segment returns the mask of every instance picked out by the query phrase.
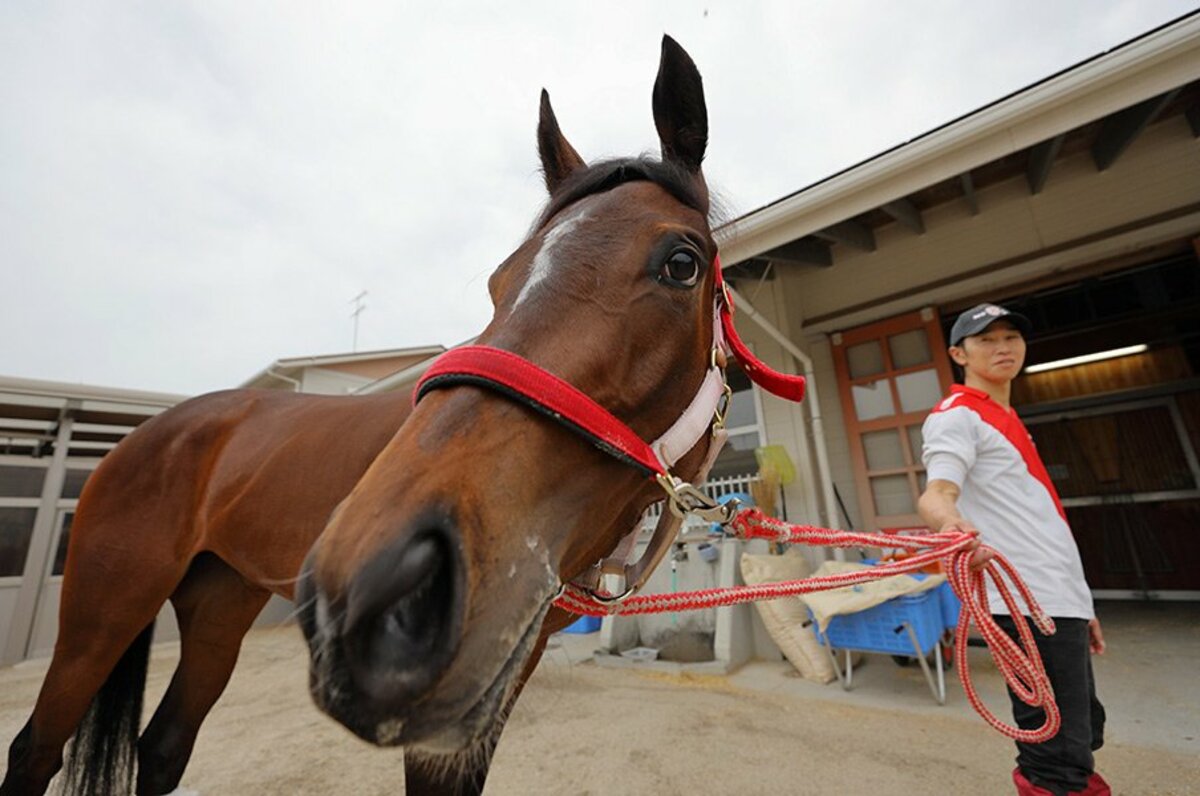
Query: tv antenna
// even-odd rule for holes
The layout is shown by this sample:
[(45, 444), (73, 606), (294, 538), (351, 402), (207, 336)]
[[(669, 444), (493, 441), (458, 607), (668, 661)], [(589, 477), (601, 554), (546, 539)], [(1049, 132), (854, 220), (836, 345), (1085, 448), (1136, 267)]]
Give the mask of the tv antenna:
[(364, 300), (369, 291), (363, 290), (349, 302), (355, 306), (351, 314), (353, 321), (353, 339), (352, 352), (356, 352), (358, 345), (359, 322), (362, 312), (367, 308)]

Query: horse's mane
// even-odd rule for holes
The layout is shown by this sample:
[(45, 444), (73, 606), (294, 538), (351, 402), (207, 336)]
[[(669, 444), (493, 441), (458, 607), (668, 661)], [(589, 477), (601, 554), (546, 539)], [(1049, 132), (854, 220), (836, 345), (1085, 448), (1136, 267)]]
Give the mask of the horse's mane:
[(643, 155), (639, 157), (618, 158), (598, 161), (570, 175), (556, 190), (534, 224), (534, 229), (538, 229), (564, 208), (588, 196), (605, 192), (625, 183), (636, 181), (648, 181), (659, 185), (679, 201), (707, 216), (710, 208), (709, 197), (702, 178), (675, 164)]

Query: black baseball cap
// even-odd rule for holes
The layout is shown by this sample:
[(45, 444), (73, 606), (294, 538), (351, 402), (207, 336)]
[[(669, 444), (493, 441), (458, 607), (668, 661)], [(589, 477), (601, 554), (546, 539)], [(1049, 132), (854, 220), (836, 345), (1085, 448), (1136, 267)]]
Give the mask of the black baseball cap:
[(988, 303), (983, 303), (963, 312), (956, 320), (951, 330), (949, 343), (952, 347), (960, 345), (964, 338), (981, 333), (992, 323), (1001, 319), (1011, 322), (1023, 335), (1028, 336), (1032, 329), (1032, 324), (1027, 317), (1019, 313), (1010, 311), (1000, 306)]

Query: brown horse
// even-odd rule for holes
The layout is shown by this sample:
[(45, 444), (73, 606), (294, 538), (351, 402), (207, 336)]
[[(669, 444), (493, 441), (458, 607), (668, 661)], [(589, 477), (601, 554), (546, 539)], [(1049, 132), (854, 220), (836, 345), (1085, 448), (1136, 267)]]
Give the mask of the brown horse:
[[(32, 716), (13, 742), (0, 795), (41, 794), (62, 765), (64, 745), (73, 734), (67, 788), (86, 793), (128, 792), (136, 754), (137, 794), (165, 794), (177, 788), (202, 721), (226, 685), (245, 632), (272, 592), (291, 597), (297, 571), (301, 624), (311, 649), (311, 694), (322, 709), (372, 744), (404, 746), (409, 793), (480, 793), (506, 715), (550, 635), (572, 618), (551, 605), (559, 586), (610, 553), (657, 494), (654, 483), (553, 423), (490, 391), (463, 386), (431, 393), (410, 413), (408, 395), (338, 398), (250, 391), (225, 392), (194, 399), (144, 424), (104, 460), (82, 494), (66, 564), (58, 643)], [(710, 367), (715, 247), (708, 222), (709, 196), (700, 168), (708, 137), (701, 76), (676, 42), (665, 37), (652, 103), (664, 159), (619, 159), (587, 165), (562, 135), (543, 91), (538, 144), (550, 200), (528, 237), (488, 282), (496, 313), (479, 341), (518, 354), (572, 383), (647, 439), (655, 439), (680, 416)], [(139, 739), (138, 729), (152, 621), (167, 599), (175, 606), (182, 638), (180, 663), (162, 702)], [(684, 478), (695, 474), (708, 451), (707, 434), (675, 467)]]

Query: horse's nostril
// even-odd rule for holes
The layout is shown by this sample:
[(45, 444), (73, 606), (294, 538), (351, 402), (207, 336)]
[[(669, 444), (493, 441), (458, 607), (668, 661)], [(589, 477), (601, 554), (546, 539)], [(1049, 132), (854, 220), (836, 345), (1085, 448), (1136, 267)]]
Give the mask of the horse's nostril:
[(431, 540), (426, 540), (419, 545), (421, 549), (405, 557), (402, 570), (396, 574), (395, 593), (401, 595), (373, 621), (378, 625), (374, 634), (383, 642), (426, 647), (436, 640), (436, 631), (449, 596), (449, 583), (437, 575), (444, 574), (443, 557)]
[(452, 548), (446, 532), (439, 530), (410, 538), (377, 555), (351, 582), (347, 597), (347, 610), (344, 634), (346, 660), (357, 682), (371, 697), (394, 702), (406, 700), (439, 677), (458, 643), (461, 608)]

